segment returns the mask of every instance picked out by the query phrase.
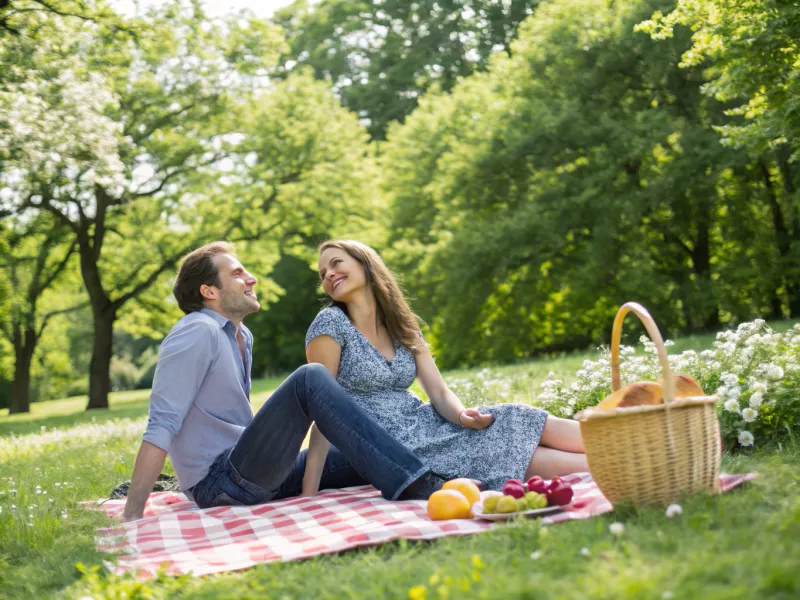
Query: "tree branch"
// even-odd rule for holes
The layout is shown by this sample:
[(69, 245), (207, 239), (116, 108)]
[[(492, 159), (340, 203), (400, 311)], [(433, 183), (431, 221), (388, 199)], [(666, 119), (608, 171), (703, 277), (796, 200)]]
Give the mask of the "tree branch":
[(89, 306), (90, 304), (88, 300), (67, 308), (49, 312), (42, 316), (42, 320), (36, 336), (37, 338), (41, 337), (49, 319), (55, 316), (75, 311)]
[(174, 254), (168, 258), (154, 271), (144, 280), (139, 283), (135, 287), (112, 302), (111, 303), (113, 309), (117, 310), (123, 306), (126, 302), (137, 296), (155, 282), (159, 276), (168, 269), (173, 267), (181, 257), (188, 253), (193, 247), (193, 245), (187, 247), (179, 252)]
[[(202, 102), (204, 102), (211, 99), (213, 97), (208, 97), (204, 98), (201, 98), (200, 101), (189, 104), (178, 109), (164, 114), (153, 122), (144, 131), (137, 135), (131, 135), (134, 143), (138, 144), (147, 138), (160, 128), (169, 123), (171, 119), (180, 115), (195, 107)], [(131, 123), (132, 128), (135, 123)]]
[(228, 155), (226, 153), (220, 154), (216, 154), (211, 158), (194, 165), (186, 165), (185, 163), (196, 154), (189, 153), (176, 165), (174, 170), (166, 174), (158, 185), (154, 189), (143, 192), (138, 191), (148, 182), (144, 182), (132, 195), (136, 198), (140, 198), (149, 197), (161, 191), (169, 181), (176, 176), (214, 163)]
[(54, 215), (61, 223), (72, 230), (76, 235), (79, 234), (79, 227), (56, 207), (52, 205), (50, 199), (46, 199), (42, 196), (41, 202), (37, 203), (33, 203), (33, 198), (36, 194), (31, 193), (21, 206), (21, 208), (34, 208), (47, 211)]
[(73, 240), (73, 241), (64, 257), (56, 266), (37, 290), (37, 296), (51, 285), (56, 278), (68, 263), (70, 258), (77, 248), (77, 240)]

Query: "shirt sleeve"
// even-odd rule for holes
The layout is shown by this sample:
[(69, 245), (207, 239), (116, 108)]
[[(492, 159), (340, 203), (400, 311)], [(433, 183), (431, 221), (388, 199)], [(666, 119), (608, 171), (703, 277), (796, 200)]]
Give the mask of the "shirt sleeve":
[(177, 434), (216, 355), (217, 336), (214, 335), (213, 325), (202, 321), (192, 321), (172, 330), (162, 344), (156, 369), (150, 400), (149, 420), (142, 439), (166, 451)]
[(331, 336), (340, 346), (344, 346), (345, 340), (343, 319), (347, 318), (341, 310), (333, 307), (328, 307), (320, 311), (308, 329), (305, 341), (306, 347), (315, 338), (324, 335)]

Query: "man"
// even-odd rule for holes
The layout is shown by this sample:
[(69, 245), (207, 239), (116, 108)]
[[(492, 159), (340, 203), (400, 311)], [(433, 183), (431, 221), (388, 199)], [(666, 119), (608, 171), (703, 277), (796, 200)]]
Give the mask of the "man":
[(190, 253), (182, 262), (173, 292), (184, 315), (162, 343), (151, 396), (148, 424), (135, 462), (130, 488), (122, 518), (127, 521), (142, 517), (146, 501), (169, 453), (182, 490), (202, 508), (223, 505), (247, 505), (297, 495), (301, 492), (306, 453), (299, 450), (313, 421), (320, 431), (334, 445), (326, 461), (320, 487), (341, 487), (369, 482), (376, 486), (385, 498), (394, 500), (425, 499), (443, 484), (443, 479), (427, 470), (417, 457), (379, 427), (351, 400), (323, 365), (304, 365), (283, 382), (254, 417), (248, 400), (251, 386), (252, 335), (241, 321), (261, 308), (254, 290), (257, 281), (240, 263), (231, 244), (216, 241)]

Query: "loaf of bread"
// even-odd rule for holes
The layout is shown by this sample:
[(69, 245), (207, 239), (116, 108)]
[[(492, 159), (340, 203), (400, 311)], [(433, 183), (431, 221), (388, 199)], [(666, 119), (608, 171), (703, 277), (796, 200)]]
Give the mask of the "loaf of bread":
[(653, 382), (636, 382), (623, 387), (610, 395), (597, 405), (595, 409), (604, 410), (611, 410), (619, 408), (648, 405), (655, 405), (663, 402), (663, 392), (662, 387), (659, 383)]
[[(601, 410), (610, 410), (629, 407), (649, 405), (655, 405), (663, 403), (663, 379), (656, 382), (636, 382), (623, 387), (607, 397), (594, 408)], [(676, 392), (676, 398), (704, 396), (704, 392), (696, 380), (688, 375), (680, 374), (675, 376)]]
[[(676, 392), (676, 398), (689, 397), (704, 396), (706, 395), (697, 381), (691, 376), (683, 374), (679, 374), (675, 376)], [(658, 383), (663, 385), (663, 379), (659, 379)]]

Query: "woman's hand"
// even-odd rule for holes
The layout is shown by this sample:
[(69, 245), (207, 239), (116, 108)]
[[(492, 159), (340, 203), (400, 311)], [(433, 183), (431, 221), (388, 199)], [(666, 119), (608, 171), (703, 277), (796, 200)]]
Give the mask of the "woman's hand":
[(490, 426), (494, 421), (494, 416), (491, 414), (482, 414), (476, 409), (463, 409), (459, 414), (459, 422), (463, 427), (476, 430), (484, 429)]

